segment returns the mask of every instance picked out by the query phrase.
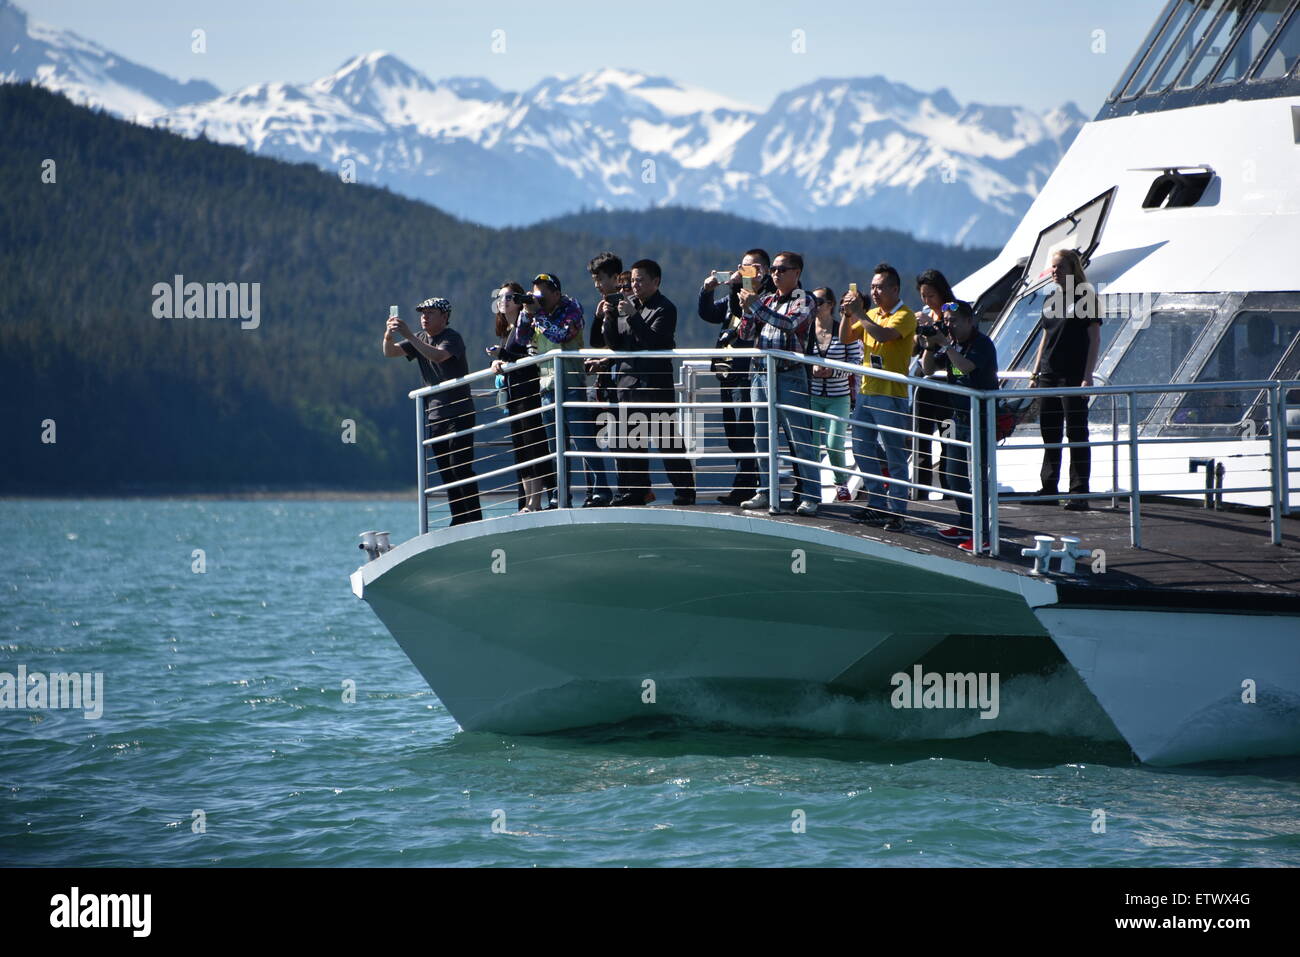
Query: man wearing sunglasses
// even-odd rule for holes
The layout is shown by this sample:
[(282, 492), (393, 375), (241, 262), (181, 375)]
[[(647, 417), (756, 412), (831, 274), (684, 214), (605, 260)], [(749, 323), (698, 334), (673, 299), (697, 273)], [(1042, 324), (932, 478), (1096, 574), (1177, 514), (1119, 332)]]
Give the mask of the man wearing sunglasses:
[[(958, 301), (944, 304), (940, 312), (948, 323), (949, 336), (938, 326), (928, 338), (920, 361), (923, 373), (929, 376), (942, 369), (946, 372), (947, 382), (974, 389), (994, 391), (998, 388), (998, 362), (995, 343), (978, 329), (977, 320), (969, 303)], [(950, 488), (956, 494), (961, 526), (943, 528), (938, 533), (947, 540), (961, 541), (958, 547), (966, 551), (973, 551), (972, 502), (962, 495), (971, 491), (972, 479), (969, 460), (970, 449), (962, 445), (948, 446), (951, 464)], [(983, 476), (978, 486), (987, 491), (988, 465), (987, 423), (981, 419), (973, 429), (969, 403), (959, 396), (954, 396), (953, 416), (956, 428), (953, 437), (959, 442), (970, 443), (973, 433), (980, 448)], [(984, 539), (988, 540), (988, 508), (984, 512)], [(980, 405), (981, 417), (987, 411)], [(996, 544), (991, 549), (996, 554)]]
[[(817, 303), (813, 295), (800, 287), (803, 262), (800, 254), (786, 251), (778, 255), (770, 268), (775, 290), (764, 295), (742, 288), (737, 294), (744, 311), (744, 318), (737, 330), (740, 339), (756, 339), (755, 348), (803, 354), (809, 330), (815, 318)], [(797, 361), (781, 359), (777, 361), (776, 398), (777, 404), (806, 409), (811, 408), (807, 366)], [(810, 418), (798, 411), (778, 410), (778, 418), (792, 456), (807, 462), (815, 461)], [(797, 478), (797, 514), (808, 517), (816, 516), (821, 501), (819, 468), (796, 461), (792, 466)], [(768, 376), (757, 369), (752, 378), (752, 401), (763, 404), (755, 409), (755, 437), (759, 453), (768, 456)], [(754, 497), (742, 503), (742, 508), (780, 513), (779, 489), (760, 490)]]

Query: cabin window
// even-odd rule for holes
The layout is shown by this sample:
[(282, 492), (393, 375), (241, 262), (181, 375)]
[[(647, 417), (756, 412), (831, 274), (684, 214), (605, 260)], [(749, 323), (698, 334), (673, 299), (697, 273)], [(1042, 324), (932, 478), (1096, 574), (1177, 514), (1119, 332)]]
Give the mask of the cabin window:
[(1300, 9), (1293, 11), (1288, 21), (1283, 27), (1273, 45), (1252, 75), (1253, 79), (1263, 80), (1280, 78), (1289, 74), (1300, 60)]
[[(1110, 385), (1161, 384), (1170, 383), (1206, 326), (1214, 317), (1214, 311), (1190, 311), (1152, 312), (1145, 328), (1139, 330), (1110, 376)], [(1136, 395), (1137, 420), (1142, 420), (1160, 398), (1158, 393)]]
[[(1036, 346), (1035, 334), (1048, 295), (1056, 287), (1054, 283), (1049, 282), (1021, 297), (994, 331), (993, 336), (1001, 366), (1005, 369), (1025, 369), (1027, 362), (1032, 360)], [(1012, 383), (1015, 387), (1024, 383)]]
[(1124, 98), (1132, 98), (1142, 91), (1168, 53), (1175, 40), (1182, 32), (1194, 13), (1204, 4), (1205, 0), (1182, 0), (1149, 50), (1141, 65), (1125, 89)]
[(1214, 85), (1222, 85), (1238, 81), (1244, 77), (1250, 66), (1260, 54), (1277, 28), (1291, 0), (1263, 0), (1243, 31), (1239, 35), (1215, 76)]
[(1188, 89), (1196, 86), (1206, 79), (1222, 57), (1236, 31), (1256, 0), (1233, 0), (1220, 15), (1211, 28), (1206, 39), (1200, 46), (1177, 84), (1177, 89)]
[[(1235, 317), (1196, 379), (1200, 382), (1218, 382), (1263, 380), (1271, 378), (1300, 332), (1300, 311), (1243, 311)], [(1258, 389), (1248, 392), (1208, 393), (1187, 393), (1174, 416), (1174, 421), (1181, 423), (1231, 423), (1241, 421), (1256, 400)]]
[(1194, 51), (1208, 34), (1215, 18), (1223, 9), (1228, 0), (1203, 0), (1180, 37), (1176, 41), (1173, 50), (1166, 59), (1164, 65), (1147, 88), (1146, 94), (1156, 94), (1166, 91), (1190, 59)]
[(1106, 102), (1112, 102), (1119, 97), (1128, 84), (1129, 80), (1144, 58), (1144, 52), (1150, 48), (1161, 31), (1162, 27), (1176, 7), (1180, 6), (1186, 0), (1172, 0), (1158, 18), (1122, 75), (1119, 81), (1108, 97)]

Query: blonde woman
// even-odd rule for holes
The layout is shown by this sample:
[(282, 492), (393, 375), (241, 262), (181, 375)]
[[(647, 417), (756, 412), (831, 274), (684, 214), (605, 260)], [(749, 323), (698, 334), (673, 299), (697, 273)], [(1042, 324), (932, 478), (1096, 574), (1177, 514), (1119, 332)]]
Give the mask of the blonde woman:
[[(1091, 387), (1099, 351), (1101, 320), (1094, 291), (1087, 281), (1079, 252), (1064, 248), (1051, 254), (1051, 272), (1058, 289), (1047, 298), (1042, 317), (1042, 335), (1032, 375), (1032, 384), (1039, 388)], [(1044, 444), (1062, 443), (1063, 437), (1070, 443), (1086, 443), (1088, 439), (1088, 400), (1086, 396), (1046, 397), (1040, 400), (1040, 429)], [(1091, 456), (1086, 444), (1070, 447), (1069, 494), (1088, 494)], [(1058, 447), (1044, 449), (1039, 495), (1051, 497), (1059, 494), (1062, 449)], [(1073, 511), (1087, 511), (1090, 507), (1087, 499), (1064, 499), (1064, 508)]]

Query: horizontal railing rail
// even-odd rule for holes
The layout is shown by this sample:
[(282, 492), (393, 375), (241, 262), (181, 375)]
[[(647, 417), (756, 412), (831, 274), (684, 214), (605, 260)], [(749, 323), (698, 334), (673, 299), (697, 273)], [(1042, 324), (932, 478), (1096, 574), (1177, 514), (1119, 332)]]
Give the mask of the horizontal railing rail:
[[(696, 348), (649, 351), (556, 350), (502, 364), (506, 378), (530, 367), (549, 366), (552, 384), (537, 393), (537, 401), (513, 412), (504, 397), (495, 407), (506, 414), (427, 434), (426, 403), (430, 397), (468, 386), (479, 401), (498, 393), (497, 388), (475, 388), (498, 375), (489, 368), (408, 393), (416, 401), (420, 438), (420, 529), (428, 530), (428, 496), (478, 487), (479, 483), (547, 466), (555, 473), (547, 490), (560, 508), (567, 506), (571, 471), (585, 468), (590, 483), (593, 459), (639, 463), (676, 457), (707, 466), (723, 460), (758, 463), (756, 492), (764, 492), (773, 511), (781, 510), (781, 468), (794, 470), (797, 502), (812, 482), (818, 503), (824, 494), (820, 474), (829, 467), (840, 490), (859, 482), (877, 499), (885, 487), (924, 499), (936, 493), (964, 503), (974, 551), (997, 548), (1001, 507), (1046, 497), (998, 487), (998, 457), (1056, 450), (1096, 449), (1111, 452), (1111, 489), (1104, 491), (1052, 493), (1050, 497), (1068, 501), (1109, 498), (1114, 507), (1127, 498), (1132, 546), (1142, 547), (1141, 497), (1145, 495), (1206, 496), (1207, 503), (1222, 500), (1223, 461), (1254, 464), (1226, 492), (1269, 496), (1271, 541), (1281, 543), (1281, 519), (1290, 513), (1291, 456), (1300, 451), (1288, 444), (1287, 393), (1300, 387), (1300, 380), (1246, 380), (1226, 382), (1113, 384), (1096, 375), (1093, 386), (1016, 388), (1012, 383), (1030, 376), (1025, 370), (1000, 370), (997, 377), (1008, 386), (984, 392), (939, 378), (912, 376), (841, 361), (776, 350)], [(779, 396), (778, 363), (792, 368), (818, 366), (848, 375), (946, 395), (951, 414), (947, 419), (923, 421), (910, 409), (896, 422), (862, 420), (812, 408), (803, 392), (795, 405)], [(1194, 466), (1175, 450), (1196, 444), (1216, 448), (1232, 436), (1143, 434), (1145, 420), (1160, 403), (1138, 402), (1145, 396), (1175, 397), (1209, 393), (1252, 393), (1241, 405), (1241, 422), (1263, 419), (1250, 451), (1217, 453), (1206, 467), (1205, 487), (1168, 481), (1175, 472), (1151, 471), (1176, 462), (1186, 475)], [(1036, 399), (1086, 399), (1105, 399), (1110, 422), (1090, 421), (1087, 441), (1029, 442), (1020, 436), (1000, 447), (997, 428), (998, 404), (1019, 402), (1022, 415)], [(594, 373), (574, 364), (592, 359), (620, 363), (667, 360), (683, 372), (671, 400), (598, 398), (599, 393), (571, 399), (573, 387), (586, 389), (589, 378), (630, 374), (664, 378), (662, 369), (605, 367)], [(676, 428), (670, 449), (581, 445), (571, 431), (574, 424), (615, 423), (621, 406), (633, 407)], [(914, 461), (922, 444), (931, 453), (938, 447), (932, 480), (920, 481), (915, 460), (901, 476), (846, 455), (839, 461), (820, 433), (839, 425), (846, 446), (856, 447), (866, 431), (873, 451), (879, 435), (908, 441)], [(733, 375), (733, 385), (706, 384), (714, 375), (706, 364), (718, 358), (750, 360), (750, 371)], [(754, 452), (732, 446), (727, 416), (752, 415)], [(477, 472), (473, 467), (492, 458), (477, 451), (514, 443), (516, 461)], [(449, 478), (443, 467), (452, 442), (468, 449), (468, 473)], [(1176, 424), (1223, 431), (1237, 423), (1205, 421)], [(705, 418), (706, 413), (724, 415), (722, 433)], [(763, 397), (749, 386), (755, 377), (766, 379)], [(504, 426), (511, 430), (510, 442), (491, 437)], [(430, 482), (432, 456), (443, 481)], [(948, 466), (948, 452), (965, 465), (958, 471)], [(960, 431), (947, 428), (959, 419), (965, 424)], [(729, 399), (711, 396), (726, 389)]]

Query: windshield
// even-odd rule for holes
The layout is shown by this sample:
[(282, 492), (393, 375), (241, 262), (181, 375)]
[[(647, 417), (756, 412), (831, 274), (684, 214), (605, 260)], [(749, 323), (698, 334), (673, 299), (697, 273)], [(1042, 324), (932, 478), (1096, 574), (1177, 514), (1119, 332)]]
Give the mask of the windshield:
[(1024, 277), (1027, 283), (1032, 284), (1050, 277), (1050, 259), (1052, 254), (1063, 248), (1075, 249), (1079, 251), (1085, 263), (1099, 242), (1105, 222), (1116, 188), (1111, 188), (1040, 232), (1034, 248), (1027, 262)]
[[(1197, 382), (1220, 382), (1270, 379), (1300, 332), (1300, 311), (1243, 311), (1235, 317), (1197, 378)], [(1258, 389), (1233, 393), (1187, 393), (1174, 416), (1174, 421), (1181, 424), (1202, 423), (1228, 423), (1240, 421), (1256, 400)]]
[(1264, 0), (1234, 44), (1214, 78), (1214, 85), (1231, 83), (1241, 79), (1255, 59), (1260, 54), (1278, 25), (1291, 0)]
[[(1110, 385), (1161, 384), (1170, 382), (1206, 326), (1214, 317), (1214, 311), (1153, 312), (1146, 327), (1139, 330), (1110, 376)], [(1137, 421), (1141, 422), (1161, 397), (1158, 393), (1136, 395)]]

